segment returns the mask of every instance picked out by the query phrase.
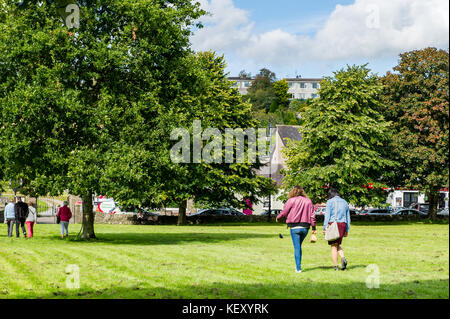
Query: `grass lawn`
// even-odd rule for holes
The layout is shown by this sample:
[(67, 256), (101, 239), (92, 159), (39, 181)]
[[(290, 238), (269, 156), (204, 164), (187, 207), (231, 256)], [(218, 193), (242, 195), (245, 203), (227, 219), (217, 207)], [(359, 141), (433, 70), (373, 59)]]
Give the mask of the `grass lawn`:
[[(449, 224), (404, 223), (352, 224), (350, 236), (344, 239), (343, 247), (349, 263), (348, 270), (336, 272), (332, 269), (329, 247), (320, 233), (318, 242), (314, 244), (309, 243), (309, 234), (303, 246), (302, 274), (295, 273), (293, 250), (289, 233), (285, 225), (260, 223), (178, 227), (167, 226), (96, 225), (96, 233), (99, 239), (91, 242), (78, 242), (72, 239), (59, 239), (59, 225), (36, 225), (34, 239), (8, 238), (5, 225), (0, 225), (0, 298), (215, 298), (258, 299), (273, 298), (277, 299), (336, 298), (449, 298)], [(71, 264), (79, 265), (80, 272), (80, 289), (66, 289), (66, 267)], [(370, 289), (366, 287), (366, 279), (370, 274), (365, 268), (373, 263), (379, 266), (380, 288)], [(73, 237), (78, 231), (81, 225), (69, 225)]]

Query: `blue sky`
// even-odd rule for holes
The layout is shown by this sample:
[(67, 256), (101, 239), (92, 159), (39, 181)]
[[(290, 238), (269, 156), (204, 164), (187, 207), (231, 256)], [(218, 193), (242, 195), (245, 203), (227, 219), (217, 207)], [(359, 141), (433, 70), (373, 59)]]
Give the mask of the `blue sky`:
[(293, 0), (198, 0), (207, 11), (213, 15), (201, 19), (205, 26), (192, 37), (193, 49), (198, 50), (213, 50), (220, 54), (224, 54), (228, 64), (227, 71), (232, 75), (237, 75), (242, 68), (254, 75), (263, 67), (267, 67), (276, 73), (278, 78), (300, 76), (305, 77), (320, 77), (332, 75), (333, 71), (343, 68), (348, 64), (368, 64), (374, 73), (384, 74), (397, 64), (399, 54), (406, 51), (431, 46), (447, 49), (449, 45), (449, 5), (447, 0), (325, 0), (315, 1)]

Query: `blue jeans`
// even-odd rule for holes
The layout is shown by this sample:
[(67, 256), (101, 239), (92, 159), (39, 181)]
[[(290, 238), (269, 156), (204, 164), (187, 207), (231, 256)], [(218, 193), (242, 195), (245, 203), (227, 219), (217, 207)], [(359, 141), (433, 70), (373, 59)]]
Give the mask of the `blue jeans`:
[(290, 230), (293, 243), (294, 247), (295, 255), (296, 268), (297, 270), (301, 270), (301, 266), (302, 250), (301, 246), (303, 241), (306, 237), (308, 233), (308, 229), (304, 228), (299, 228), (297, 229), (292, 229)]
[(64, 235), (64, 230), (67, 236), (68, 234), (68, 230), (69, 222), (63, 221), (60, 222), (61, 230), (61, 235)]

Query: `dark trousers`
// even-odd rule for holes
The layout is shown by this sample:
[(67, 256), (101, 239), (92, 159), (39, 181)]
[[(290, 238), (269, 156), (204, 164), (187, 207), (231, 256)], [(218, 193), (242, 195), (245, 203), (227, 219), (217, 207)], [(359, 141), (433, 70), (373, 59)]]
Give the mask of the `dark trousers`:
[(23, 233), (26, 238), (26, 232), (25, 223), (25, 219), (16, 219), (16, 237), (20, 237), (19, 230), (19, 225), (21, 226), (22, 230)]
[(15, 224), (15, 219), (7, 219), (7, 223), (8, 237), (12, 237), (13, 229), (13, 228)]

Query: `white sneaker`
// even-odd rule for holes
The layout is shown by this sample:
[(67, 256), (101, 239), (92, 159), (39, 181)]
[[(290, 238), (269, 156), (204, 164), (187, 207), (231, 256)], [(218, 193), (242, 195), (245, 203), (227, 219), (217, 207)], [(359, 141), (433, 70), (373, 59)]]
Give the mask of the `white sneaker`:
[(301, 273), (303, 271), (301, 270), (296, 270), (296, 273)]

